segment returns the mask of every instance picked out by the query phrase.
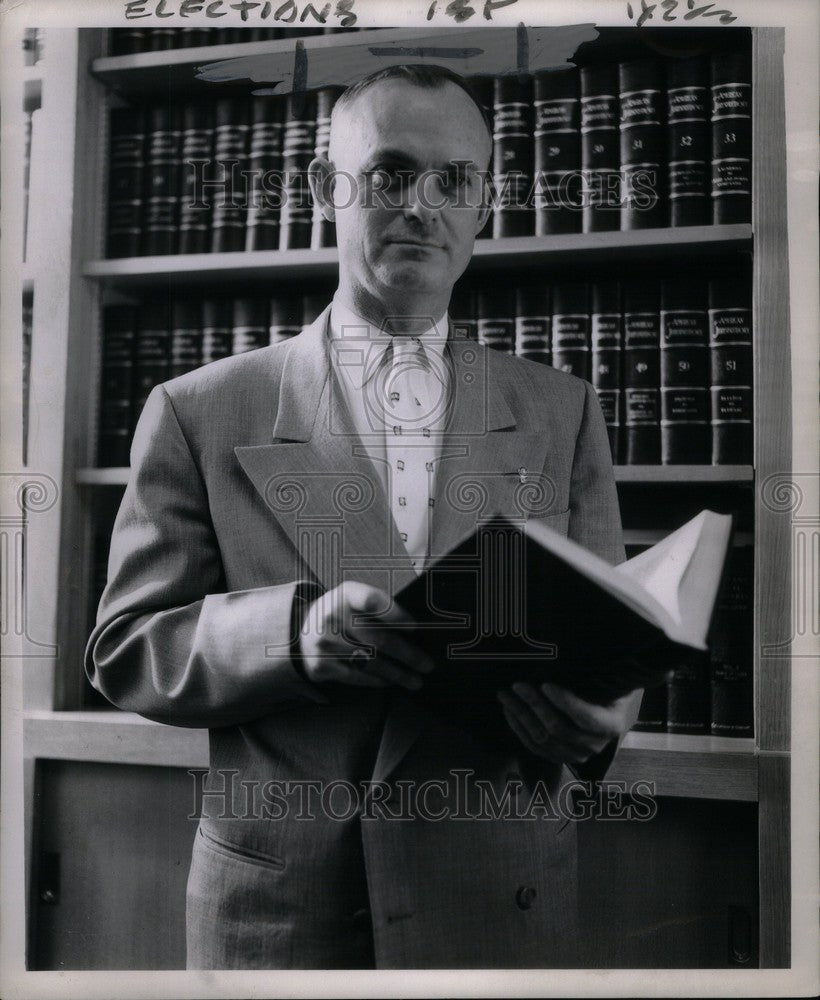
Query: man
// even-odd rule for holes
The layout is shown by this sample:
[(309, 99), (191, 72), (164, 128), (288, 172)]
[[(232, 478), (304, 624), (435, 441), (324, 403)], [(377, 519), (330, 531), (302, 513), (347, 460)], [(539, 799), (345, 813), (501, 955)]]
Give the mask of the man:
[[(637, 694), (600, 708), (556, 688), (514, 684), (499, 694), (515, 750), (484, 741), (453, 719), (425, 710), (418, 694), (434, 664), (414, 645), (412, 624), (392, 596), (490, 513), (537, 517), (615, 563), (623, 558), (618, 507), (604, 423), (592, 386), (555, 370), (487, 351), (449, 329), (447, 303), (487, 216), (480, 176), (490, 160), (491, 139), (483, 113), (458, 76), (437, 67), (394, 67), (365, 78), (342, 95), (334, 111), (328, 159), (311, 163), (311, 188), (327, 218), (336, 220), (340, 282), (331, 306), (296, 339), (213, 364), (153, 390), (141, 418), (132, 449), (132, 472), (112, 538), (109, 579), (86, 655), (91, 682), (115, 704), (169, 724), (210, 728), (211, 765), (188, 885), (188, 966), (213, 968), (522, 967), (572, 964), (575, 939), (575, 824), (559, 817), (537, 821), (475, 816), (476, 784), (450, 798), (452, 782), (469, 776), (496, 796), (525, 795), (538, 782), (558, 796), (570, 763), (580, 773), (600, 777), (637, 712)], [(371, 781), (379, 809), (332, 798)], [(521, 485), (531, 480), (539, 499), (522, 501)]]

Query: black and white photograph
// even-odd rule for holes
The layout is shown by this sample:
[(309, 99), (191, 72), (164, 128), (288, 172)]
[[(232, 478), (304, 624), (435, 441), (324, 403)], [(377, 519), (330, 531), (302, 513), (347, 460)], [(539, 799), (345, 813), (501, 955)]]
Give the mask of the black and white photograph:
[(4, 998), (374, 996), (815, 996), (818, 991), (818, 722), (820, 707), (820, 468), (818, 464), (818, 133), (820, 10), (806, 0), (596, 0), (93, 0), (69, 4), (0, 1), (0, 651), (2, 658), (0, 993)]

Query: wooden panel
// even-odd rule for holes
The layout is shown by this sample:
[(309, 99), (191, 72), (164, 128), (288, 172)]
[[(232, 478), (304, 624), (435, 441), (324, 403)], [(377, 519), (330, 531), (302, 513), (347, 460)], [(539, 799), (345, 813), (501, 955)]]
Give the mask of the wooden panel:
[[(757, 877), (756, 808), (751, 804), (659, 799), (657, 816), (646, 822), (587, 821), (579, 823), (579, 893), (585, 968), (693, 968), (754, 967), (757, 963)], [(740, 925), (746, 919), (751, 937), (748, 961), (744, 962), (729, 957), (730, 924)]]
[(791, 876), (790, 826), (790, 762), (787, 756), (762, 755), (759, 762), (759, 798), (760, 914), (760, 964), (762, 968), (788, 968), (790, 964), (791, 945), (790, 894)]
[(40, 762), (36, 803), (37, 828), (29, 967), (42, 970), (139, 969), (183, 969), (185, 962), (185, 889), (196, 822), (187, 817), (194, 807), (192, 779), (184, 770), (54, 762)]

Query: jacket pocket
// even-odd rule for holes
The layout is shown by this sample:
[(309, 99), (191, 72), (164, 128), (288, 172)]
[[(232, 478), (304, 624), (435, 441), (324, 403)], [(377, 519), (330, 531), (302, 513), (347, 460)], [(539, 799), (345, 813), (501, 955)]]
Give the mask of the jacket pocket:
[(200, 839), (208, 849), (237, 861), (251, 864), (277, 871), (285, 869), (285, 861), (280, 858), (257, 851), (253, 849), (235, 844), (206, 831), (200, 826), (198, 832)]

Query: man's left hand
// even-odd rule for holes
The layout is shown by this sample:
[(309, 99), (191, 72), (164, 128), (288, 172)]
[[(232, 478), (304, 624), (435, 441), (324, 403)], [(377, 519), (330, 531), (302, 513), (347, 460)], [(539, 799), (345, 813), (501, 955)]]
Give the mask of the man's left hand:
[(614, 739), (618, 739), (632, 727), (636, 721), (643, 691), (636, 690), (603, 706), (588, 702), (562, 687), (546, 682), (537, 688), (527, 683), (520, 682), (498, 692), (498, 697), (509, 725), (524, 746), (533, 754), (556, 763), (581, 764), (600, 752)]

